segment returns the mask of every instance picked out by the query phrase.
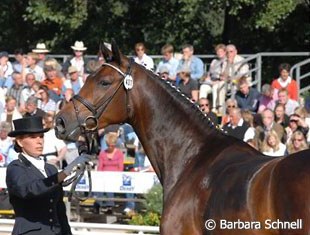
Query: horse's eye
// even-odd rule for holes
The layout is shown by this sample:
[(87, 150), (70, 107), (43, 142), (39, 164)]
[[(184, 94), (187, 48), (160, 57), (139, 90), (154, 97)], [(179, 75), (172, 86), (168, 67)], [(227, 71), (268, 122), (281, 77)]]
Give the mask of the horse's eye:
[(111, 83), (107, 81), (103, 80), (99, 82), (100, 85), (105, 87), (111, 85)]

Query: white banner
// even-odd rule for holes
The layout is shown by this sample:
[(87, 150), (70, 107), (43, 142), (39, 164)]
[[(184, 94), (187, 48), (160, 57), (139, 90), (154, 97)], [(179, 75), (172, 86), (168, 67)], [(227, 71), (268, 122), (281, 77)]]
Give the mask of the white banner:
[[(104, 192), (127, 193), (136, 193), (140, 194), (145, 193), (155, 184), (160, 183), (155, 173), (151, 172), (111, 172), (95, 171), (91, 171), (92, 183), (92, 192)], [(76, 188), (77, 191), (89, 191), (89, 182), (88, 177), (86, 172), (84, 176), (79, 183)], [(5, 178), (6, 176), (6, 168), (0, 168), (0, 188), (6, 188)], [(71, 185), (64, 188), (64, 190), (70, 190)]]

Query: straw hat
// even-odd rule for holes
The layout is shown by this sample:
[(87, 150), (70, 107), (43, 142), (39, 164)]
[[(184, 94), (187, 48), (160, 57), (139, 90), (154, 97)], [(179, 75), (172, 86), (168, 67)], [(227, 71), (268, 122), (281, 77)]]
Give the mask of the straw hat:
[(78, 72), (77, 68), (75, 66), (71, 66), (68, 68), (68, 72), (69, 74), (73, 73)]
[(74, 44), (74, 46), (71, 46), (72, 49), (78, 51), (84, 51), (88, 48), (86, 47), (84, 47), (84, 43), (81, 41), (76, 41)]
[(47, 46), (43, 43), (37, 43), (36, 48), (32, 50), (32, 52), (37, 53), (47, 53), (50, 51), (45, 47)]

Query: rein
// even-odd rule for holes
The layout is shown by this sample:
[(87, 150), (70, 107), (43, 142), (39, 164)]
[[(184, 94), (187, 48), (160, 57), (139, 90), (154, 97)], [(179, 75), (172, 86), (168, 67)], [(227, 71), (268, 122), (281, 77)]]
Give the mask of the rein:
[[(132, 70), (131, 69), (132, 61), (131, 59), (126, 73), (123, 72), (118, 68), (113, 65), (107, 63), (103, 63), (102, 66), (107, 66), (112, 68), (122, 75), (123, 78), (116, 88), (111, 96), (107, 97), (103, 96), (96, 105), (94, 105), (79, 95), (74, 95), (71, 100), (75, 111), (75, 115), (82, 135), (84, 136), (87, 145), (82, 145), (79, 149), (79, 153), (85, 152), (86, 153), (92, 155), (98, 154), (99, 150), (98, 137), (98, 120), (99, 118), (115, 96), (123, 84), (127, 95), (127, 90), (131, 89), (133, 85), (133, 80), (131, 74)], [(89, 198), (92, 191), (92, 184), (91, 171), (93, 164), (89, 163), (85, 165), (78, 166), (76, 170), (74, 175), (63, 183), (64, 187), (72, 184), (69, 194), (68, 199), (70, 202), (73, 196), (79, 200), (84, 201)], [(87, 172), (89, 182), (89, 186), (88, 195), (85, 197), (79, 197), (75, 190), (77, 185), (84, 175), (85, 169)], [(80, 120), (79, 115), (79, 111), (78, 107), (76, 103), (77, 101), (84, 105), (92, 114), (91, 116), (87, 116), (83, 121)], [(128, 102), (126, 98), (126, 103)]]

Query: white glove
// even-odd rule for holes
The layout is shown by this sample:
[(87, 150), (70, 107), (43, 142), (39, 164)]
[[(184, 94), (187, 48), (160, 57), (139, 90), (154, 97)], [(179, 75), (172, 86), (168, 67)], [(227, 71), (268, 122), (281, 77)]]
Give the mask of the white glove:
[(74, 168), (75, 167), (78, 165), (83, 165), (87, 162), (90, 162), (92, 156), (87, 154), (83, 154), (79, 156), (75, 159), (75, 160), (68, 165), (67, 165), (63, 171), (66, 175), (70, 175)]

